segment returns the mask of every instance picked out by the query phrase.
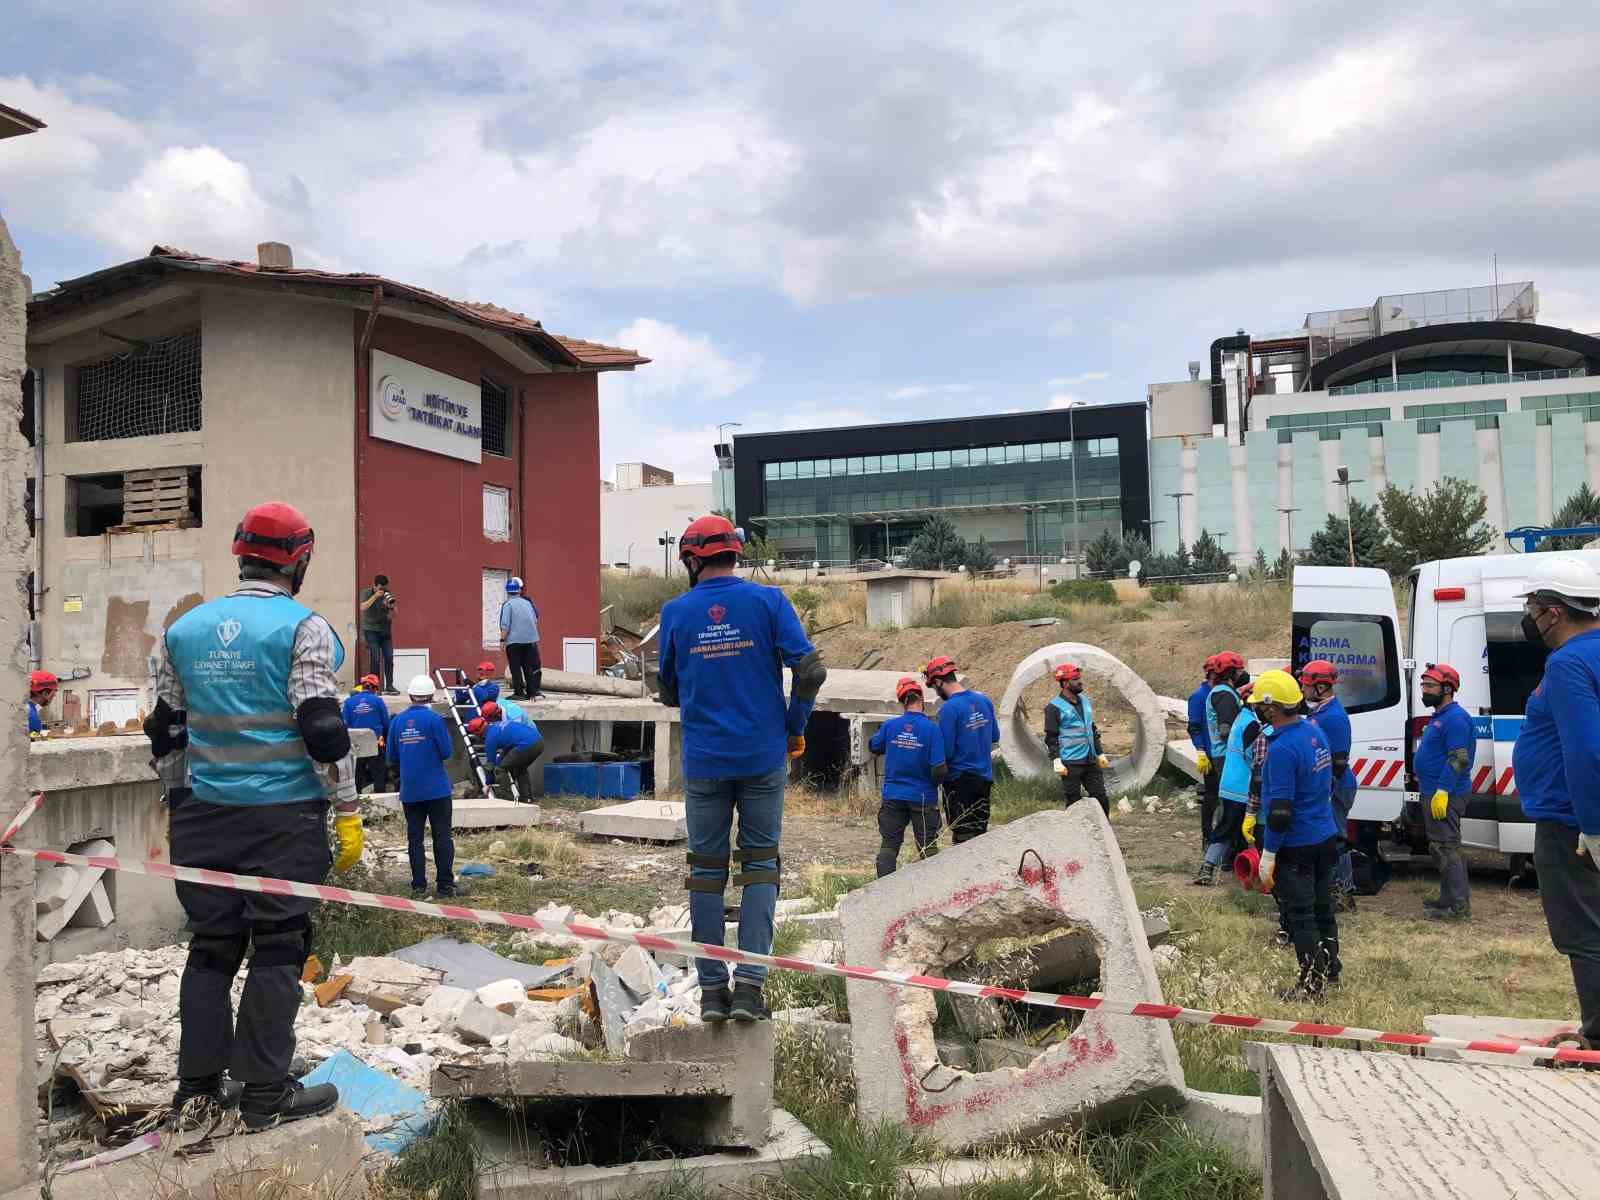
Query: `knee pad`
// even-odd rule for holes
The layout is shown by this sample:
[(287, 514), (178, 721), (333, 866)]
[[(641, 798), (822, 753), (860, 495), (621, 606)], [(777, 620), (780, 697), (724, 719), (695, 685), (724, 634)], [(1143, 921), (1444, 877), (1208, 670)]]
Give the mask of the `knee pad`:
[(236, 935), (211, 936), (207, 935), (196, 935), (191, 941), (189, 951), (189, 963), (198, 971), (222, 975), (232, 979), (243, 960), (248, 940), (248, 934), (242, 932)]
[(255, 922), (252, 928), (254, 948), (251, 957), (251, 967), (290, 966), (301, 969), (310, 955), (312, 937), (309, 915), (276, 922)]
[(781, 885), (781, 857), (776, 846), (758, 849), (742, 849), (734, 852), (733, 859), (741, 864), (769, 859), (773, 860), (774, 865), (771, 869), (743, 870), (733, 878), (732, 882), (737, 886), (744, 887), (753, 884), (764, 884)]
[(720, 873), (720, 878), (701, 878), (690, 875), (685, 878), (684, 885), (688, 891), (721, 894), (725, 892), (728, 881), (729, 858), (700, 854), (691, 851), (686, 854), (686, 860), (690, 868), (699, 868)]

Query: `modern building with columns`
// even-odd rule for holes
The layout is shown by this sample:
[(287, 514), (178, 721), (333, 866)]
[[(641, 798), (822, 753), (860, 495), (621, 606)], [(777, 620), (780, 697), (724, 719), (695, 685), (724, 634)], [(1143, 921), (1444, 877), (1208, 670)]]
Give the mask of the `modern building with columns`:
[(1584, 482), (1600, 491), (1600, 338), (1537, 323), (1537, 295), (1531, 282), (1382, 297), (1370, 307), (1310, 313), (1299, 331), (1263, 336), (1239, 333), (1217, 339), (1211, 346), (1211, 379), (1200, 379), (1196, 360), (1186, 381), (1150, 384), (1152, 540), (1156, 549), (1172, 550), (1208, 529), (1242, 565), (1260, 548), (1270, 561), (1284, 548), (1302, 552), (1330, 513), (1342, 513), (1345, 499), (1338, 468), (1347, 470), (1351, 498), (1370, 503), (1389, 484), (1422, 492), (1449, 475), (1479, 486), (1487, 497), (1487, 520), (1497, 531), (1546, 522)]

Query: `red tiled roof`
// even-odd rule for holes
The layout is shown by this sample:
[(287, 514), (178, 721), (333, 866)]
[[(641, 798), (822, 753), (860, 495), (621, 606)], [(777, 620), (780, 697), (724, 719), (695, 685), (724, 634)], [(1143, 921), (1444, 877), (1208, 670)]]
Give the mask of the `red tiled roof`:
[(258, 262), (216, 259), (157, 244), (147, 258), (59, 284), (57, 293), (100, 282), (110, 274), (126, 271), (133, 273), (149, 265), (227, 274), (243, 278), (292, 280), (298, 283), (364, 290), (382, 288), (386, 296), (406, 299), (441, 310), (462, 321), (522, 337), (534, 343), (543, 356), (557, 365), (590, 370), (628, 369), (651, 361), (633, 350), (558, 335), (546, 330), (539, 321), (495, 304), (454, 300), (428, 290), (367, 273), (337, 273), (308, 268), (263, 268)]

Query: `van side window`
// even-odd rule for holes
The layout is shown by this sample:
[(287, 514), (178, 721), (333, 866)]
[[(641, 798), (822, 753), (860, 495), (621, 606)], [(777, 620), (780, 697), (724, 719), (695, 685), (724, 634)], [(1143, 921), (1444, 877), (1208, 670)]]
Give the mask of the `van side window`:
[(1339, 674), (1336, 693), (1350, 714), (1385, 708), (1400, 703), (1401, 695), (1394, 625), (1390, 618), (1352, 614), (1295, 613), (1294, 618), (1294, 670), (1313, 659), (1327, 659), (1337, 667)]
[(1531, 694), (1541, 681), (1548, 652), (1543, 645), (1528, 642), (1521, 633), (1521, 611), (1511, 613), (1497, 612), (1485, 613), (1485, 619), (1491, 711), (1498, 715), (1521, 715)]

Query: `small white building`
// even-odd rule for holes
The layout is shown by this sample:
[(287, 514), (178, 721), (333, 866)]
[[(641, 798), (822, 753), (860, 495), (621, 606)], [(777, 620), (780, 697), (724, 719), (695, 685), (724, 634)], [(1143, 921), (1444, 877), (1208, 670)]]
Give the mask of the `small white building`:
[(893, 570), (869, 577), (866, 584), (866, 623), (868, 628), (901, 628), (933, 606), (936, 599), (939, 580), (951, 578), (950, 573), (935, 571)]
[(648, 569), (658, 573), (681, 571), (675, 543), (665, 549), (658, 541), (663, 535), (677, 539), (691, 520), (713, 511), (711, 482), (707, 481), (650, 486), (622, 487), (620, 473), (618, 486), (601, 492), (601, 566), (629, 570)]

